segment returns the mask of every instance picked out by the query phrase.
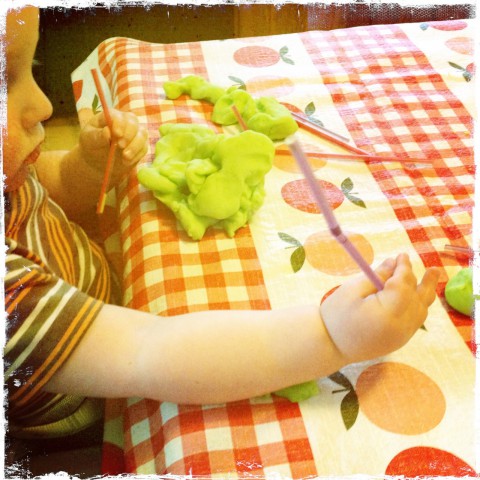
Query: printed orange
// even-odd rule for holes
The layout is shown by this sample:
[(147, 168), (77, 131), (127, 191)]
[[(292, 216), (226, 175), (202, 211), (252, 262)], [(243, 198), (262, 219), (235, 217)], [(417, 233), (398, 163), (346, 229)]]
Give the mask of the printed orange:
[[(281, 194), (285, 202), (289, 205), (298, 210), (310, 213), (322, 213), (315, 200), (311, 192), (310, 186), (304, 178), (292, 181), (285, 184), (281, 190)], [(332, 209), (338, 208), (342, 203), (345, 197), (342, 191), (337, 187), (331, 183), (323, 180), (317, 179), (323, 190)]]
[(277, 98), (291, 94), (294, 90), (295, 87), (293, 82), (289, 77), (271, 76), (259, 76), (249, 79), (246, 83), (246, 87), (248, 92), (255, 96), (272, 96)]
[[(342, 276), (357, 273), (361, 270), (357, 264), (350, 256), (343, 247), (328, 230), (314, 233), (305, 240), (304, 246), (306, 259), (311, 266), (325, 274)], [(366, 238), (361, 234), (345, 231), (344, 233), (350, 241), (369, 264), (373, 263), (374, 255), (373, 249)]]
[(233, 57), (236, 63), (249, 67), (265, 67), (273, 65), (279, 62), (280, 58), (280, 54), (275, 50), (269, 47), (256, 45), (252, 46), (246, 46), (239, 49), (235, 52)]
[[(275, 156), (273, 162), (274, 166), (282, 170), (287, 172), (298, 173), (301, 171), (295, 159), (286, 145), (280, 145), (275, 152)], [(309, 163), (313, 171), (315, 171), (323, 167), (327, 164), (326, 160), (309, 155), (307, 151), (306, 155)]]
[(429, 376), (417, 369), (406, 364), (393, 362), (382, 362), (369, 367), (360, 374), (355, 387), (361, 411), (377, 426), (387, 431), (404, 435), (418, 435), (429, 431), (438, 425), (444, 416), (446, 409), (446, 403), (444, 395), (438, 386)]
[(385, 473), (389, 476), (401, 476), (405, 478), (418, 478), (447, 477), (454, 478), (467, 477), (479, 478), (474, 469), (463, 460), (449, 451), (427, 446), (415, 446), (402, 451), (393, 458), (388, 465)]

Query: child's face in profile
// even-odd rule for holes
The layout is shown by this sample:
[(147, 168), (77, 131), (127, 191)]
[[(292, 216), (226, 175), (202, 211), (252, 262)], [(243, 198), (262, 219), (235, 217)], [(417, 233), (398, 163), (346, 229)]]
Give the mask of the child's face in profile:
[(52, 112), (52, 105), (36, 83), (32, 74), (32, 66), (36, 47), (38, 40), (38, 9), (33, 7), (25, 7), (19, 10), (12, 10), (7, 15), (5, 44), (6, 48), (7, 110), (7, 126), (3, 141), (3, 168), (5, 176), (4, 190), (8, 192), (16, 189), (22, 185), (28, 173), (28, 166), (36, 161), (40, 152), (40, 146), (44, 139), (44, 131), (41, 122), (49, 118)]

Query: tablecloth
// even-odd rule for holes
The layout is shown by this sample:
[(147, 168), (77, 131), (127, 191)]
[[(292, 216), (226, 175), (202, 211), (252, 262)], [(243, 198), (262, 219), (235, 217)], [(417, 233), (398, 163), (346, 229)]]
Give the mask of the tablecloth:
[[(304, 478), (312, 476), (388, 475), (475, 476), (475, 345), (472, 319), (450, 309), (443, 295), (446, 280), (469, 263), (469, 257), (444, 250), (445, 244), (476, 248), (472, 234), (472, 211), (474, 203), (473, 131), (475, 73), (473, 59), (475, 25), (473, 20), (371, 26), (261, 37), (174, 44), (157, 44), (117, 37), (103, 41), (71, 76), (81, 122), (99, 107), (89, 69), (99, 67), (111, 106), (136, 113), (149, 130), (151, 149), (144, 162), (152, 162), (160, 124), (167, 122), (201, 123), (223, 131), (210, 120), (213, 105), (184, 96), (172, 101), (165, 98), (162, 83), (194, 73), (223, 88), (238, 84), (254, 96), (274, 96), (283, 104), (349, 139), (370, 153), (432, 159), (434, 164), (319, 160), (314, 153), (346, 151), (301, 129), (295, 135), (306, 149), (340, 224), (373, 267), (404, 250), (410, 255), (416, 273), (421, 276), (427, 266), (438, 266), (442, 272), (438, 295), (425, 324), (405, 347), (386, 357), (346, 367), (330, 377), (317, 380), (321, 394), (296, 404), (274, 394), (224, 405), (187, 406), (138, 398), (107, 402), (103, 473), (171, 474), (215, 478)], [(120, 246), (115, 258), (122, 271), (125, 306), (167, 316), (207, 309), (272, 309), (318, 301), (358, 270), (328, 232), (328, 228), (291, 156), (278, 152), (266, 180), (266, 199), (254, 218), (232, 238), (211, 227), (201, 241), (191, 241), (171, 213), (130, 175), (109, 202), (105, 224), (110, 225), (118, 218), (119, 234), (109, 236), (106, 247)]]

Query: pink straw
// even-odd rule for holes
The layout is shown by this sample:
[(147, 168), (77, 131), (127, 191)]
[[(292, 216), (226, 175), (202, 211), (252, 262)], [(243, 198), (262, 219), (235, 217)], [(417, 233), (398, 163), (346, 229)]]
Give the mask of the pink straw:
[(349, 143), (350, 139), (328, 129), (312, 121), (308, 117), (300, 115), (296, 112), (290, 111), (291, 115), (297, 120), (297, 122), (304, 126), (312, 127), (312, 133), (316, 133), (320, 131), (325, 134), (336, 138), (341, 141)]
[(299, 143), (295, 140), (288, 145), (292, 153), (303, 173), (310, 187), (316, 202), (323, 214), (327, 222), (330, 231), (337, 241), (344, 247), (347, 252), (362, 270), (378, 291), (382, 290), (384, 286), (383, 282), (376, 274), (347, 237), (343, 233), (337, 221), (325, 195), (322, 187), (316, 179), (305, 155)]
[[(399, 162), (402, 163), (426, 163), (430, 164), (434, 161), (429, 159), (415, 160), (407, 158), (403, 158), (388, 156), (373, 155), (353, 154), (332, 153), (328, 152), (306, 152), (307, 155), (313, 157), (318, 158), (346, 160), (357, 160), (366, 162), (375, 161)], [(277, 153), (284, 154), (288, 152), (287, 150), (283, 149), (277, 149)]]
[(352, 152), (364, 155), (369, 155), (369, 152), (366, 151), (351, 145), (345, 141), (340, 139), (337, 134), (333, 135), (326, 132), (317, 125), (298, 114), (294, 112), (291, 112), (292, 115), (300, 125), (302, 127), (306, 130), (331, 142), (343, 147), (348, 150)]
[[(327, 131), (324, 127), (321, 127), (295, 112), (291, 112), (291, 114), (296, 120), (299, 125), (306, 130), (316, 135), (342, 147), (351, 152), (362, 155), (365, 160), (372, 159), (370, 160), (391, 161), (414, 163), (433, 163), (433, 160), (425, 159), (411, 159), (404, 157), (400, 158), (392, 157), (384, 157), (376, 155), (372, 155), (368, 152), (364, 150), (351, 145), (341, 139), (339, 135), (335, 133)], [(331, 158), (335, 158), (333, 155)]]
[(463, 254), (469, 256), (471, 256), (473, 254), (473, 250), (472, 249), (468, 247), (464, 247), (446, 244), (444, 247), (446, 251), (447, 250), (448, 250)]
[[(107, 191), (110, 180), (116, 146), (115, 142), (111, 141), (108, 154), (107, 162), (98, 203), (96, 213), (99, 214), (103, 213), (106, 200)], [(112, 121), (109, 109), (99, 78), (98, 74), (96, 69), (91, 69), (91, 71), (98, 94), (101, 102), (107, 125), (112, 132)]]

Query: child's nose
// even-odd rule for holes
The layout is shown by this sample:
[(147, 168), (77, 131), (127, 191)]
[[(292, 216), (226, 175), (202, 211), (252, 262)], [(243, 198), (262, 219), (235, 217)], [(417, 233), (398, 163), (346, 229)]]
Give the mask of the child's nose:
[(27, 129), (35, 127), (37, 124), (47, 120), (52, 115), (53, 109), (51, 102), (37, 84), (35, 84), (30, 94), (29, 102), (29, 106), (24, 115), (24, 125)]

